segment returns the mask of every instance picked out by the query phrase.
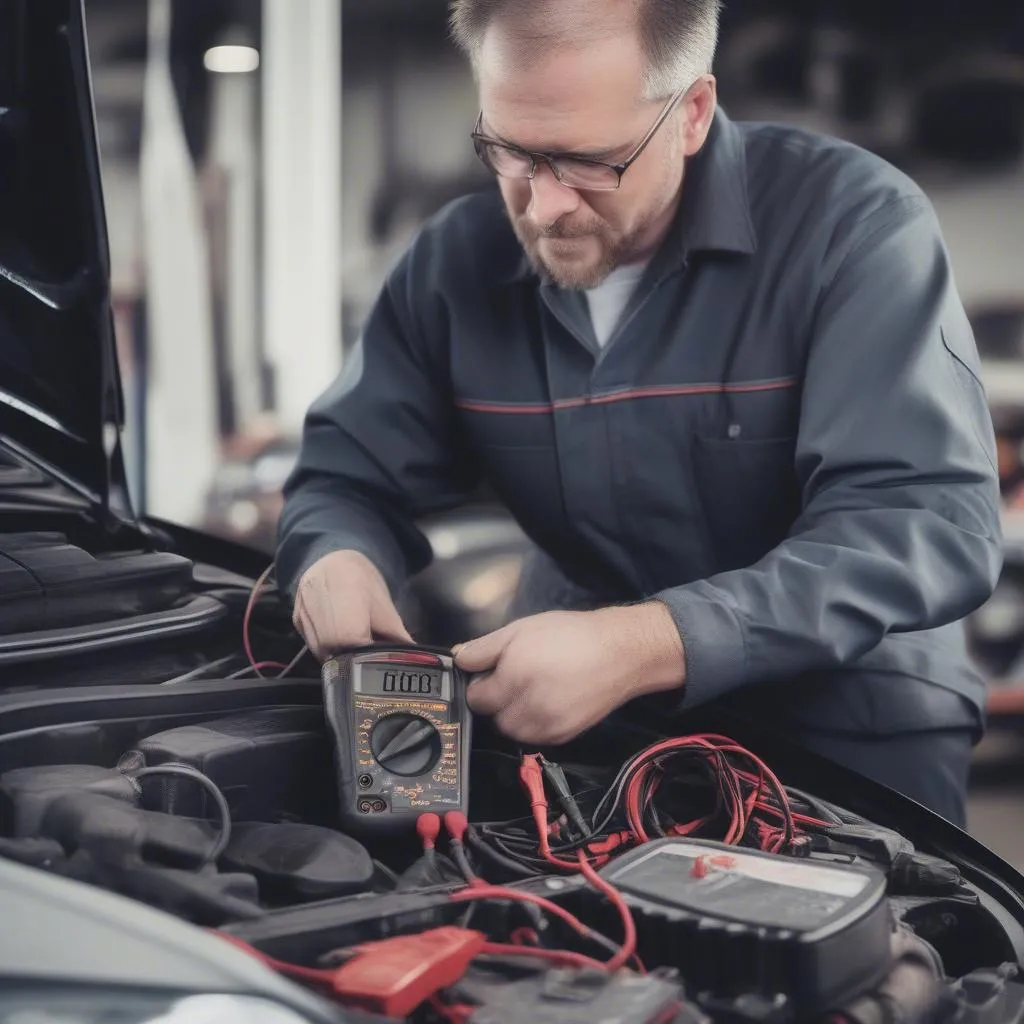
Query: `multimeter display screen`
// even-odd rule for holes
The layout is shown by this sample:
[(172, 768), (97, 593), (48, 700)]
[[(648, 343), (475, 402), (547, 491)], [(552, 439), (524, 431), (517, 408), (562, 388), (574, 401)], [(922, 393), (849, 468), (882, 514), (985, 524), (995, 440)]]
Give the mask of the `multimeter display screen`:
[(437, 698), (442, 696), (443, 672), (413, 667), (402, 667), (391, 665), (362, 665), (360, 673), (360, 690), (363, 694), (385, 696), (399, 695), (420, 697), (427, 696)]

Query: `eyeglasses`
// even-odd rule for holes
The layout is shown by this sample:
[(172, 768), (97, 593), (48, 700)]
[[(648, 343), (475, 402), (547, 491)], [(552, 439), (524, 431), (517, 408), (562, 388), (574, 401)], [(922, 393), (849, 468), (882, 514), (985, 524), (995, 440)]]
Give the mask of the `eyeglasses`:
[(565, 154), (532, 152), (508, 143), (493, 139), (482, 133), (482, 112), (478, 117), (476, 127), (471, 135), (478, 158), (497, 176), (515, 179), (534, 179), (538, 163), (542, 162), (548, 165), (558, 182), (567, 187), (590, 191), (612, 191), (618, 189), (623, 175), (640, 156), (678, 103), (688, 90), (683, 89), (673, 94), (650, 129), (628, 158), (621, 163), (613, 164), (584, 157)]

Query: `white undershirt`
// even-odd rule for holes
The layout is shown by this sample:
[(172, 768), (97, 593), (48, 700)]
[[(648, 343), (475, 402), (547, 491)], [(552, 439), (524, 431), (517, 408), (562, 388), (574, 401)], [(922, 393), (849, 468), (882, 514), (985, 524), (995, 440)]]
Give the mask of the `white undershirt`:
[(624, 265), (615, 269), (596, 287), (585, 291), (597, 344), (603, 349), (607, 344), (619, 323), (623, 313), (646, 268), (646, 263)]

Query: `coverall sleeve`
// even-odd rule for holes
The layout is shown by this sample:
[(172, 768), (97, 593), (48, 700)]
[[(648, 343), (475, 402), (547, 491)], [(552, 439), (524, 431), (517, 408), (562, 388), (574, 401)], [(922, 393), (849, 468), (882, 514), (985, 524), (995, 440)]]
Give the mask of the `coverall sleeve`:
[(803, 387), (794, 469), (803, 492), (801, 513), (783, 542), (754, 565), (667, 590), (656, 596), (669, 607), (683, 640), (688, 670), (683, 708), (697, 705), (744, 684), (778, 680), (850, 664), (877, 646), (887, 634), (934, 628), (966, 616), (992, 594), (1001, 565), (1000, 501), (991, 417), (978, 375), (978, 357), (971, 329), (959, 299), (935, 214), (923, 195), (892, 200), (858, 225), (854, 240), (823, 274)]
[(431, 560), (430, 546), (415, 524), (418, 517), (455, 506), (470, 495), (476, 484), (474, 460), (461, 449), (441, 346), (442, 317), (432, 308), (438, 300), (425, 279), (430, 254), (414, 245), (392, 271), (341, 374), (312, 406), (305, 420), (299, 459), (285, 487), (285, 504), (279, 526), (277, 580), (293, 595), (301, 575), (318, 559), (335, 550), (349, 549), (361, 552), (378, 567), (393, 592)]

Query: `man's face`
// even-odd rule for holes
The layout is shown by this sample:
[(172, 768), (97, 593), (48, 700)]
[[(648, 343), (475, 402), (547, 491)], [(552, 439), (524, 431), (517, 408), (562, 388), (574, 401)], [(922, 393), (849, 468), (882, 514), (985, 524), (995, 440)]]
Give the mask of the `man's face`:
[[(629, 35), (619, 34), (556, 50), (532, 47), (514, 33), (494, 23), (487, 32), (478, 63), (483, 135), (535, 152), (587, 156), (613, 164), (626, 161), (655, 122), (665, 101), (643, 101), (644, 60), (638, 42)], [(516, 234), (533, 264), (564, 288), (596, 287), (615, 267), (648, 258), (660, 242), (676, 211), (685, 158), (703, 143), (713, 113), (714, 89), (712, 80), (703, 82), (677, 105), (614, 191), (581, 191), (561, 185), (548, 165), (539, 160), (534, 179), (499, 178), (500, 188)]]

